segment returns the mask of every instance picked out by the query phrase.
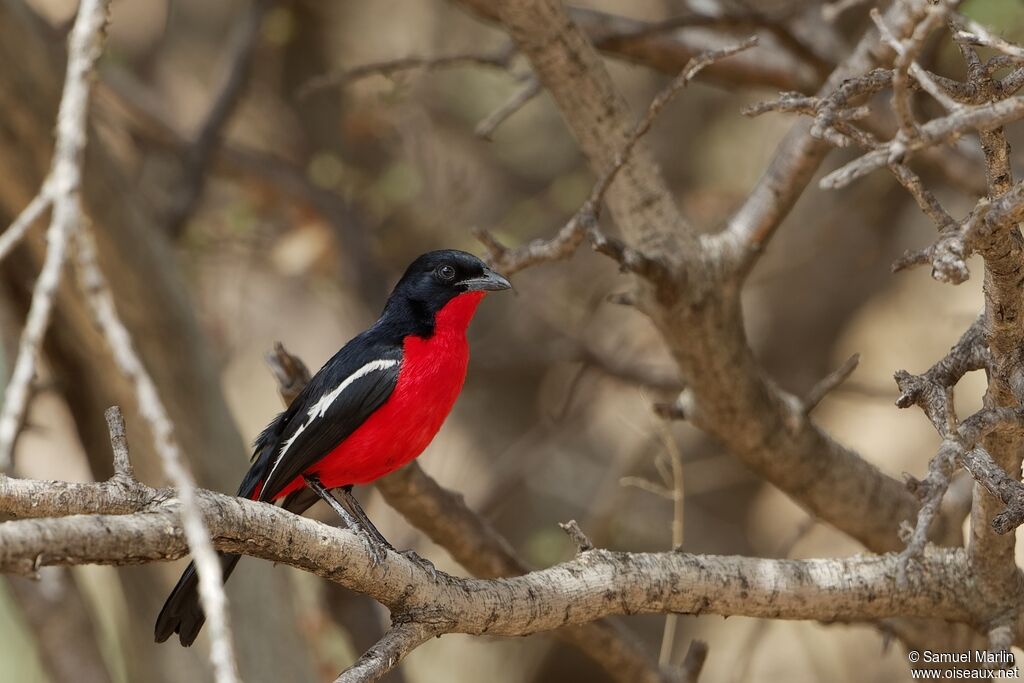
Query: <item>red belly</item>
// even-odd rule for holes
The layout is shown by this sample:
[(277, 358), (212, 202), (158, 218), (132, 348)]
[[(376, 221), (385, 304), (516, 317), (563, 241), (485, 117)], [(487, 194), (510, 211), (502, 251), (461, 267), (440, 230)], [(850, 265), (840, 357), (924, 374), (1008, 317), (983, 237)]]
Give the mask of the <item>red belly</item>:
[[(396, 386), (387, 401), (337, 447), (305, 473), (318, 475), (326, 488), (369, 483), (401, 467), (420, 455), (434, 437), (450, 412), (463, 386), (468, 363), (468, 346), (465, 336), (466, 325), (483, 294), (475, 292), (457, 297), (438, 314), (434, 335), (427, 339), (409, 336), (404, 343), (402, 364)], [(305, 486), (300, 476), (283, 488), (275, 498), (280, 498)]]

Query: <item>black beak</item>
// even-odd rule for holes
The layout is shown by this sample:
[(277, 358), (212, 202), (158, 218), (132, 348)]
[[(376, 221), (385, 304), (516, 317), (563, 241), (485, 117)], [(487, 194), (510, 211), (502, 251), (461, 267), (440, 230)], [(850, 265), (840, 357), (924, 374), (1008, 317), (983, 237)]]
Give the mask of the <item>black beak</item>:
[(495, 272), (489, 268), (485, 268), (483, 274), (478, 277), (463, 280), (461, 284), (465, 286), (466, 291), (498, 291), (512, 288), (511, 283), (503, 276)]

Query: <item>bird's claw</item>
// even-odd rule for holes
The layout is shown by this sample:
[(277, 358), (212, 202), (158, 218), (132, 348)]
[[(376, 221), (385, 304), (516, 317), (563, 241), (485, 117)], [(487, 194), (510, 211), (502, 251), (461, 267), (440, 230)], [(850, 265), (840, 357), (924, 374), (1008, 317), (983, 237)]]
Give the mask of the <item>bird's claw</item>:
[(431, 561), (418, 555), (415, 551), (410, 549), (410, 550), (401, 551), (399, 554), (417, 565), (427, 573), (429, 574), (432, 580), (436, 580), (437, 578), (438, 571)]
[(376, 569), (384, 564), (389, 547), (381, 544), (369, 534), (362, 534), (364, 541), (365, 541), (369, 557), (372, 568)]

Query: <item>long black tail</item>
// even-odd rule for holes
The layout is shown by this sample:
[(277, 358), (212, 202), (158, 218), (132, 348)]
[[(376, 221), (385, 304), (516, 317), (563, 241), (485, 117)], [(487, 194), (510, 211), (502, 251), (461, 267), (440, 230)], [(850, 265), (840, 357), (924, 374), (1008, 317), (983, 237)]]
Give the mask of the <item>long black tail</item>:
[[(183, 573), (164, 605), (156, 621), (155, 628), (155, 642), (165, 642), (173, 633), (178, 633), (181, 644), (186, 647), (192, 645), (199, 633), (205, 621), (205, 614), (200, 604), (198, 588), (198, 574), (192, 561)], [(232, 554), (219, 554), (223, 571), (223, 579), (226, 581), (233, 571), (241, 556)]]

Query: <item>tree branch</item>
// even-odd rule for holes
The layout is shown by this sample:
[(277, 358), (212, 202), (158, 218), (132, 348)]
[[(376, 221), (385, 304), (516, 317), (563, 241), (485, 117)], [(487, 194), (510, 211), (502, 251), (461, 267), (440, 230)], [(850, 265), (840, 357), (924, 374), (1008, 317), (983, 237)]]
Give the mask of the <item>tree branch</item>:
[(184, 151), (181, 186), (173, 199), (164, 221), (163, 230), (172, 237), (179, 237), (196, 205), (202, 197), (206, 182), (207, 169), (219, 145), (225, 127), (238, 107), (245, 92), (264, 17), (275, 0), (249, 0), (250, 4), (234, 27), (229, 43), (222, 78), (214, 98), (195, 135)]
[(394, 624), (375, 645), (360, 656), (358, 660), (335, 679), (334, 683), (366, 683), (377, 680), (391, 670), (414, 649), (428, 640), (440, 634), (438, 630), (418, 621)]
[[(453, 577), (440, 572), (433, 578), (404, 556), (389, 549), (379, 563), (364, 537), (268, 505), (198, 489), (195, 496), (219, 550), (246, 554), (294, 566), (370, 596), (390, 608), (400, 623), (417, 621), (444, 633), (457, 632), (478, 635), (519, 636), (586, 622), (612, 614), (663, 612), (757, 616), (771, 618), (859, 621), (895, 616), (918, 616), (974, 623), (969, 587), (963, 580), (967, 560), (962, 550), (927, 550), (905, 589), (896, 590), (897, 554), (830, 560), (787, 560), (697, 555), (678, 552), (633, 553), (590, 550), (565, 563), (517, 577), (485, 580)], [(169, 492), (135, 485), (132, 493), (98, 484), (72, 485), (92, 489), (88, 495), (112, 511), (136, 505), (133, 514), (96, 514), (17, 520), (0, 525), (0, 572), (28, 573), (40, 566), (94, 563), (124, 565), (179, 558), (189, 551), (180, 524), (181, 502)], [(30, 510), (32, 515), (60, 515), (77, 508), (64, 483), (9, 479), (0, 478), (0, 510)]]
[(13, 244), (48, 204), (54, 205), (47, 235), (48, 248), (42, 269), (36, 282), (28, 315), (11, 375), (4, 392), (3, 404), (0, 408), (0, 471), (10, 465), (16, 439), (25, 415), (31, 384), (35, 375), (36, 357), (48, 324), (67, 255), (68, 243), (78, 227), (81, 217), (80, 191), (87, 125), (92, 70), (100, 54), (109, 0), (85, 0), (80, 7), (70, 34), (65, 82), (57, 117), (55, 150), (49, 173), (40, 190), (40, 196), (33, 199), (15, 222), (7, 248)]
[[(639, 253), (656, 258), (670, 274), (672, 287), (641, 289), (631, 297), (661, 331), (689, 388), (677, 403), (688, 405), (687, 417), (726, 446), (757, 473), (767, 478), (816, 514), (878, 551), (900, 548), (895, 524), (916, 515), (918, 504), (901, 484), (823, 434), (796, 406), (798, 402), (766, 379), (747, 345), (735, 282), (722, 282), (726, 272), (713, 249), (714, 240), (700, 239), (679, 216), (652, 159), (640, 143), (608, 193), (608, 208), (626, 238)], [(629, 118), (624, 104), (577, 26), (550, 0), (518, 0), (493, 4), (493, 8), (554, 98), (596, 173), (603, 174), (612, 164), (612, 150), (622, 149)], [(803, 188), (765, 185), (765, 199), (784, 214)], [(877, 41), (864, 40), (848, 68), (873, 63)], [(909, 26), (897, 8), (892, 26)], [(837, 83), (848, 74), (840, 71), (833, 75)], [(799, 175), (814, 170), (800, 163)]]
[[(200, 599), (210, 625), (212, 643), (210, 655), (218, 683), (231, 683), (239, 680), (227, 612), (227, 599), (224, 591), (221, 564), (212, 547), (209, 534), (195, 500), (195, 481), (183, 458), (172, 423), (154, 382), (137, 353), (130, 334), (117, 313), (112, 294), (96, 260), (96, 251), (91, 231), (82, 228), (77, 235), (76, 266), (80, 289), (120, 371), (132, 384), (140, 413), (146, 421), (164, 472), (177, 489), (176, 494), (181, 500), (183, 525), (198, 573)], [(115, 471), (121, 457), (118, 452), (120, 444), (115, 441)]]

